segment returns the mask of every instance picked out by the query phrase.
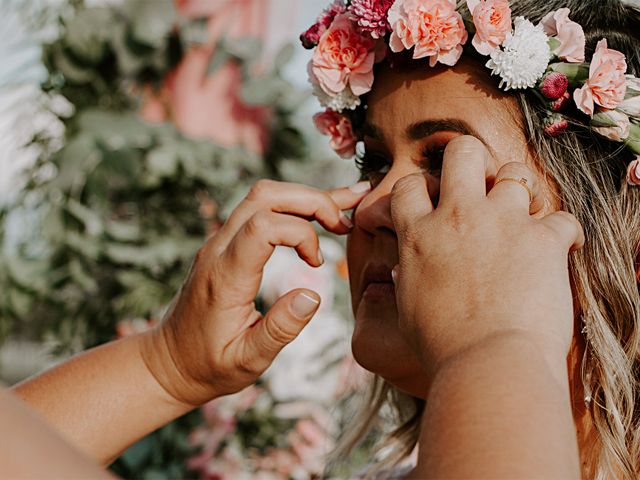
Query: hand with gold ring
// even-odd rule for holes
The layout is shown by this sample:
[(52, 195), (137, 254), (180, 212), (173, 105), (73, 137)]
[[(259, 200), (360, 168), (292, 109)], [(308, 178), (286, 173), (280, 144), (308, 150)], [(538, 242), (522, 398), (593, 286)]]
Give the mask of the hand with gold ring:
[(391, 195), (391, 212), (399, 242), (399, 263), (394, 272), (400, 327), (420, 357), (429, 377), (443, 364), (460, 353), (499, 335), (517, 331), (535, 340), (545, 354), (559, 362), (564, 361), (572, 338), (573, 308), (567, 256), (584, 242), (581, 226), (573, 216), (563, 211), (552, 211), (542, 192), (547, 190), (535, 172), (523, 162), (506, 163), (496, 172), (496, 164), (483, 144), (472, 136), (462, 136), (451, 140), (445, 150), (437, 208), (432, 205), (425, 178), (420, 174), (409, 175), (396, 182)]

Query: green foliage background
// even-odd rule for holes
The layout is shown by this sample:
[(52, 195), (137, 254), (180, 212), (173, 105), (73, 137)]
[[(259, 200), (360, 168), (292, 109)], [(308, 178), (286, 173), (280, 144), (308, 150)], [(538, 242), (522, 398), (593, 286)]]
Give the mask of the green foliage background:
[[(272, 108), (270, 148), (262, 158), (242, 148), (223, 148), (209, 141), (186, 138), (172, 124), (150, 125), (138, 119), (136, 88), (144, 84), (158, 86), (166, 74), (178, 64), (188, 46), (204, 38), (204, 22), (177, 19), (170, 1), (139, 0), (112, 8), (84, 8), (81, 2), (73, 2), (74, 14), (61, 20), (61, 37), (45, 47), (44, 61), (49, 75), (42, 89), (53, 99), (63, 96), (70, 104), (70, 111), (56, 114), (65, 127), (63, 143), (43, 130), (32, 139), (40, 153), (36, 164), (25, 173), (26, 185), (16, 202), (0, 212), (1, 235), (8, 217), (17, 213), (24, 234), (17, 246), (0, 256), (0, 335), (54, 342), (60, 352), (75, 352), (113, 339), (118, 320), (159, 317), (184, 278), (193, 257), (212, 223), (220, 220), (203, 211), (203, 203), (221, 208), (234, 204), (257, 178), (281, 179), (281, 162), (304, 162), (307, 153), (302, 135), (292, 124), (292, 116), (306, 96), (282, 77), (282, 69), (292, 55), (292, 46), (283, 49), (265, 74), (254, 75), (260, 44), (253, 39), (219, 43), (210, 64), (211, 73), (228, 60), (240, 64), (243, 74), (242, 96), (247, 104)], [(185, 460), (192, 452), (187, 442), (188, 431), (201, 420), (197, 411), (152, 434), (128, 450), (113, 467), (116, 472), (129, 478), (189, 478)], [(258, 430), (251, 434), (268, 447), (275, 434)]]

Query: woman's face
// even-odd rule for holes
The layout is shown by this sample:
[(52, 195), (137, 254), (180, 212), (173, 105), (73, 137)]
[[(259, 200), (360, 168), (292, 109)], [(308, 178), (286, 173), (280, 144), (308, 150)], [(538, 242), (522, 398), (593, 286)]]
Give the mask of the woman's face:
[[(372, 182), (372, 190), (359, 205), (354, 214), (355, 227), (348, 239), (348, 257), (350, 284), (355, 323), (352, 345), (355, 358), (364, 368), (378, 374), (399, 388), (415, 396), (426, 397), (424, 377), (418, 361), (398, 331), (394, 288), (391, 278), (391, 268), (398, 263), (397, 238), (390, 214), (390, 192), (396, 181), (406, 175), (421, 171), (426, 175), (432, 201), (437, 204), (439, 180), (443, 149), (452, 138), (465, 134), (474, 135), (485, 143), (497, 170), (505, 163), (516, 161), (533, 164), (518, 118), (516, 102), (513, 98), (500, 92), (482, 68), (472, 61), (462, 59), (454, 68), (436, 68), (422, 67), (400, 72), (384, 68), (377, 73), (374, 89), (369, 96), (364, 139), (365, 149), (362, 167)], [(544, 195), (550, 200), (550, 191), (544, 191)], [(487, 179), (490, 186), (494, 179)]]

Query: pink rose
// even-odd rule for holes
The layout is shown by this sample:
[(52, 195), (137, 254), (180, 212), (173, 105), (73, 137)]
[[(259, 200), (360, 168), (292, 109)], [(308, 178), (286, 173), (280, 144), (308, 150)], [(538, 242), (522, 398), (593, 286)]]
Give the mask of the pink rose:
[(629, 185), (636, 186), (640, 185), (640, 154), (629, 164), (627, 171), (627, 181)]
[(604, 110), (599, 112), (593, 117), (592, 126), (593, 130), (599, 134), (611, 140), (621, 142), (629, 136), (631, 125), (628, 116), (615, 110)]
[(469, 9), (472, 13), (474, 24), (476, 28), (476, 33), (472, 41), (473, 45), (480, 54), (485, 55), (489, 55), (501, 45), (512, 28), (511, 13), (509, 6), (508, 0), (467, 0), (467, 4)]
[(468, 35), (462, 17), (456, 10), (456, 0), (434, 0), (426, 2), (422, 0), (397, 0), (389, 11), (388, 18), (392, 31), (390, 39), (390, 47), (393, 52), (397, 52), (414, 47), (413, 59), (429, 57), (429, 64), (432, 68), (437, 62), (452, 66), (456, 64), (463, 51), (462, 45), (467, 41)]
[(584, 86), (574, 91), (574, 99), (579, 109), (592, 117), (595, 108), (594, 103), (609, 109), (615, 109), (618, 104), (624, 100), (626, 89), (625, 74), (627, 67), (624, 54), (618, 51), (607, 48), (607, 39), (602, 39), (598, 43), (590, 65), (589, 77)]
[(585, 61), (585, 35), (582, 28), (578, 23), (571, 21), (568, 17), (570, 10), (567, 8), (563, 8), (549, 13), (543, 18), (541, 22), (544, 32), (549, 36), (555, 37), (561, 44), (553, 51), (561, 60), (574, 63), (580, 63)]
[(373, 68), (376, 59), (375, 48), (376, 42), (369, 36), (364, 36), (358, 31), (357, 27), (349, 18), (348, 14), (341, 14), (336, 17), (330, 27), (321, 37), (311, 59), (311, 69), (322, 89), (331, 96), (336, 96), (349, 86), (355, 95), (359, 96), (370, 91), (374, 81)]
[(313, 118), (316, 128), (324, 135), (329, 135), (331, 138), (330, 144), (337, 154), (343, 158), (351, 158), (355, 153), (355, 149), (357, 140), (354, 134), (350, 120), (345, 116), (331, 110), (327, 110), (324, 112), (317, 113)]

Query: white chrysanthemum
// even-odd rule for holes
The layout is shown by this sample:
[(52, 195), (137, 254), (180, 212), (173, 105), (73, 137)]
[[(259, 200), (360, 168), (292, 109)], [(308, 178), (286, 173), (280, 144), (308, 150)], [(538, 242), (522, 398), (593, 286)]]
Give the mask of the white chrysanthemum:
[(508, 35), (503, 44), (503, 49), (497, 49), (491, 53), (491, 57), (486, 66), (492, 70), (492, 74), (501, 76), (500, 89), (505, 85), (505, 90), (530, 88), (535, 86), (547, 69), (551, 54), (547, 36), (542, 29), (541, 25), (535, 26), (523, 17), (517, 17), (514, 21), (514, 31)]
[(323, 107), (328, 108), (337, 112), (341, 112), (345, 110), (355, 110), (361, 103), (360, 98), (354, 94), (347, 85), (347, 88), (335, 96), (330, 96), (317, 84), (313, 84), (313, 93)]

